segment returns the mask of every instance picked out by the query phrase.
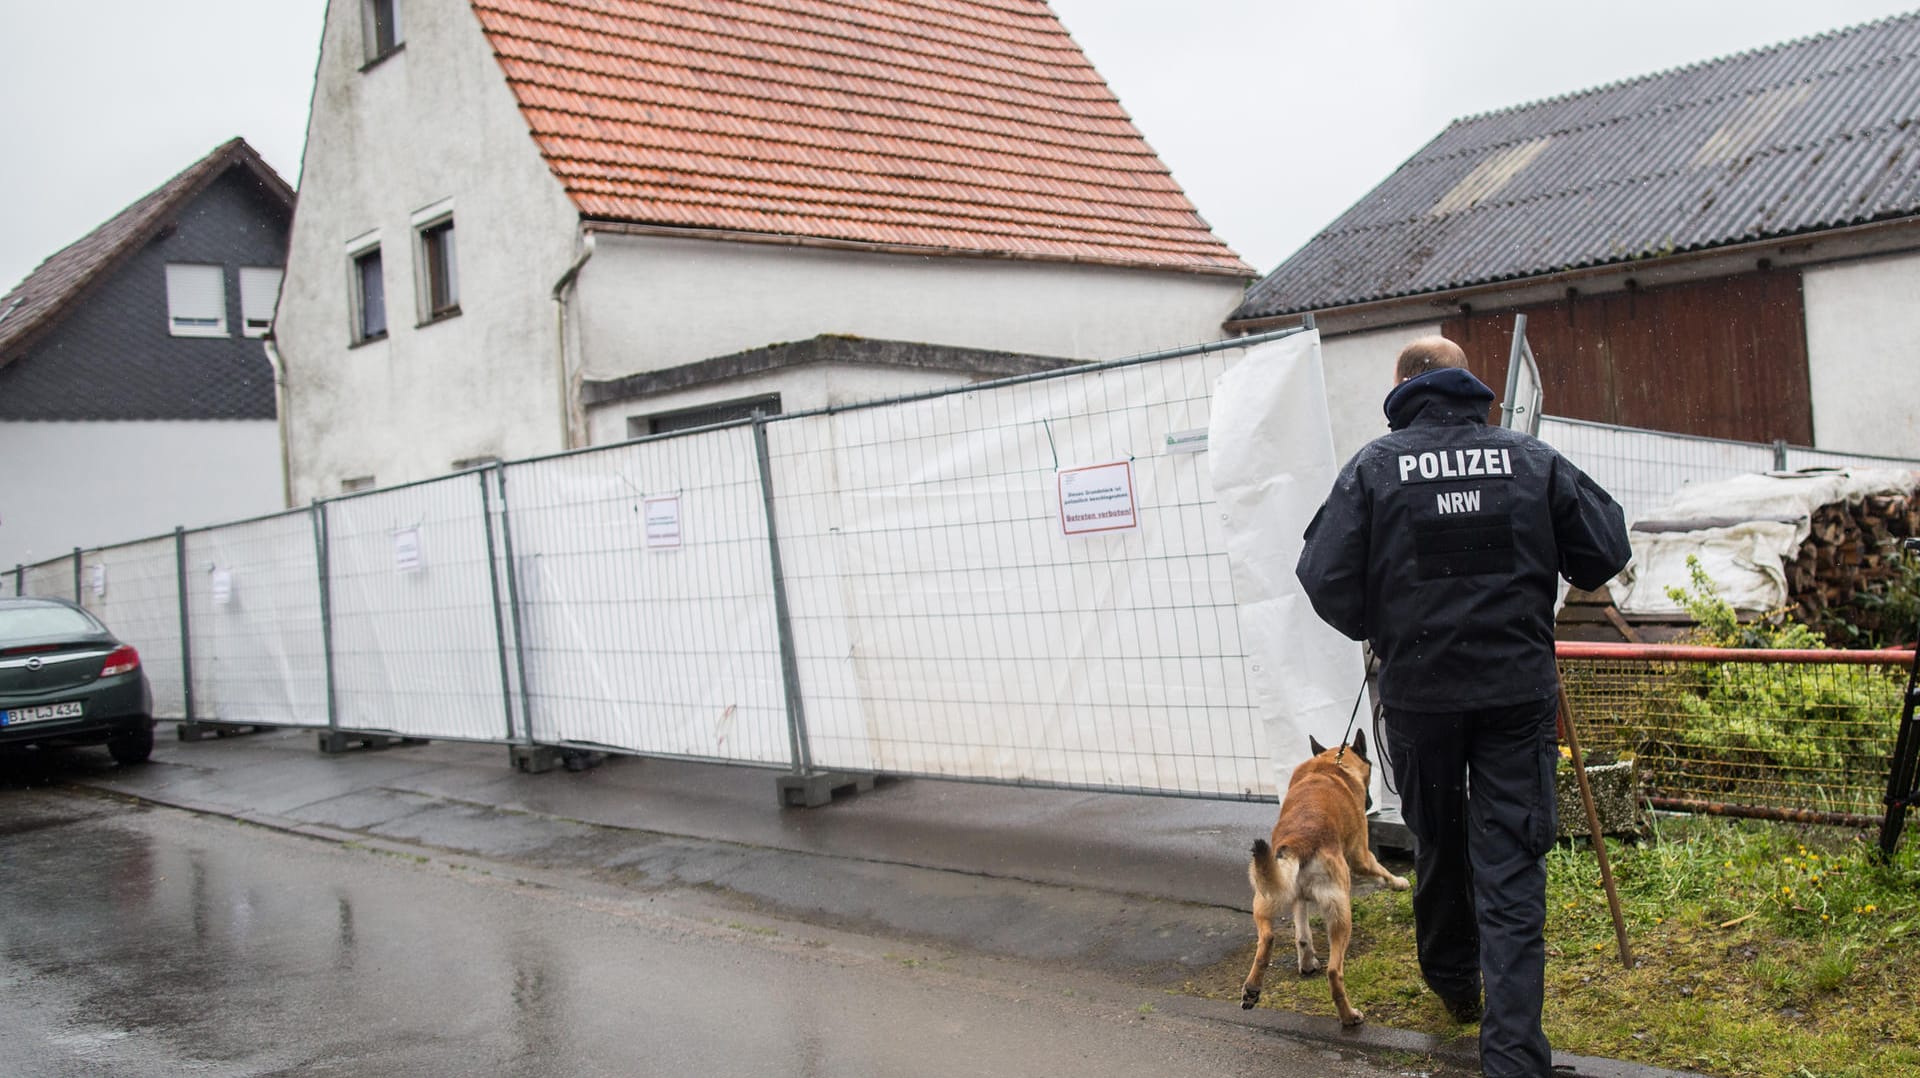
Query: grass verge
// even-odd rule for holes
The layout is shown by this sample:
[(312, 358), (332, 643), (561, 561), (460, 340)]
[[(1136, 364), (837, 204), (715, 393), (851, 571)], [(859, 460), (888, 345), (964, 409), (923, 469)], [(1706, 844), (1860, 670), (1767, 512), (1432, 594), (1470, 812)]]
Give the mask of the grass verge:
[[(1920, 1073), (1920, 982), (1911, 976), (1920, 913), (1920, 835), (1908, 834), (1891, 866), (1870, 859), (1873, 836), (1828, 828), (1706, 818), (1659, 818), (1653, 841), (1608, 845), (1636, 968), (1622, 968), (1596, 860), (1584, 841), (1558, 846), (1549, 856), (1546, 1029), (1556, 1049), (1735, 1078), (1867, 1078)], [(1456, 1025), (1419, 978), (1409, 895), (1378, 890), (1358, 898), (1347, 975), (1349, 994), (1373, 1023), (1445, 1036), (1475, 1037), (1475, 1027)], [(1284, 930), (1261, 1005), (1310, 1014), (1334, 1014), (1323, 977), (1301, 979), (1293, 973), (1289, 930)], [(1189, 993), (1236, 1003), (1252, 949), (1250, 920), (1246, 952), (1185, 984)]]

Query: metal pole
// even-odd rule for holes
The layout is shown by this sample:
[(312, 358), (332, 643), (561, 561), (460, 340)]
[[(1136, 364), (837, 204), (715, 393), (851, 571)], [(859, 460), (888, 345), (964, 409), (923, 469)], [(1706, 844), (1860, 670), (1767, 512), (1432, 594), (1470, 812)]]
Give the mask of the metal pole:
[(73, 550), (73, 600), (78, 605), (83, 605), (82, 572), (82, 548), (76, 546)]
[(326, 689), (327, 724), (329, 729), (337, 731), (338, 725), (330, 596), (330, 570), (329, 541), (325, 503), (316, 498), (311, 504), (310, 511), (315, 536), (317, 568)]
[(765, 415), (756, 410), (752, 423), (766, 524), (776, 622), (789, 723), (790, 743), (794, 773), (800, 776), (812, 775), (813, 769), (805, 724), (804, 710), (778, 538)]
[(195, 719), (188, 586), (184, 528), (177, 526), (175, 530), (176, 550), (176, 582), (181, 644), (181, 653), (185, 722), (192, 723)]
[(492, 613), (496, 631), (496, 639), (507, 740), (511, 741), (514, 735), (513, 724), (512, 687), (507, 661), (505, 631), (502, 618), (491, 500), (487, 469), (475, 472), (481, 489), (483, 512), (482, 523), (485, 531), (487, 558), (486, 563), (489, 580)]
[(521, 607), (506, 485), (505, 465), (497, 462), (494, 466), (497, 473), (501, 499), (501, 529), (505, 553), (509, 608), (520, 693), (524, 743), (531, 745), (533, 741), (529, 690), (527, 678)]
[(1588, 823), (1590, 842), (1596, 855), (1614, 926), (1620, 956), (1624, 967), (1630, 969), (1635, 965), (1629, 944), (1620, 903), (1615, 886), (1595, 804), (1584, 768), (1584, 762), (1575, 731), (1574, 718), (1563, 683), (1559, 690), (1559, 710), (1562, 728), (1570, 753), (1570, 762), (1575, 775)]
[(1786, 471), (1788, 464), (1788, 443), (1783, 439), (1775, 439), (1772, 444), (1774, 456), (1774, 471)]
[(14, 596), (19, 597), (24, 596), (24, 563), (17, 563), (14, 571), (15, 579), (15, 587)]

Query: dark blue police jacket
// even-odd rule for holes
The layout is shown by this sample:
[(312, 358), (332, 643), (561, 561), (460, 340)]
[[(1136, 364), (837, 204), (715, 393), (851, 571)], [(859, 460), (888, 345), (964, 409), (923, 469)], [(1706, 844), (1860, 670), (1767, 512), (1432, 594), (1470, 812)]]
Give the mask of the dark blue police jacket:
[(1384, 402), (1391, 432), (1368, 444), (1346, 464), (1308, 529), (1296, 573), (1319, 617), (1350, 638), (1369, 641), (1381, 662), (1378, 690), (1388, 708), (1417, 711), (1456, 711), (1521, 704), (1555, 695), (1558, 685), (1552, 619), (1559, 575), (1585, 590), (1599, 588), (1626, 566), (1630, 553), (1622, 510), (1604, 490), (1554, 450), (1531, 436), (1485, 423), (1493, 392), (1466, 370), (1446, 367), (1397, 385)]

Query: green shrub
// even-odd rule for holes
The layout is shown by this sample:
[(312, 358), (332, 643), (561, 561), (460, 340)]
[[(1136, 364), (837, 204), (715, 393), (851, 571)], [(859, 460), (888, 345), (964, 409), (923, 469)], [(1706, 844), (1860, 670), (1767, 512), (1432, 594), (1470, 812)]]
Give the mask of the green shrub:
[[(1867, 813), (1877, 811), (1875, 788), (1883, 785), (1906, 675), (1890, 667), (1832, 664), (1727, 662), (1661, 664), (1647, 682), (1637, 750), (1654, 785), (1670, 795)], [(1668, 589), (1669, 596), (1689, 610), (1697, 624), (1692, 640), (1715, 647), (1822, 650), (1826, 645), (1821, 635), (1780, 610), (1743, 623), (1695, 558), (1688, 558), (1692, 587)]]

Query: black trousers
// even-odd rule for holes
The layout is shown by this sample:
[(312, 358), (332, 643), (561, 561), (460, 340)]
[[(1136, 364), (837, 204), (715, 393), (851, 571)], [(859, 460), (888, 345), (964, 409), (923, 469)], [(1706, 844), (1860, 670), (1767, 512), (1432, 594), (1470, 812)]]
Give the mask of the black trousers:
[(1401, 797), (1404, 820), (1414, 836), (1416, 875), (1413, 897), (1419, 962), (1428, 985), (1441, 995), (1470, 996), (1486, 991), (1480, 1035), (1482, 1070), (1490, 1078), (1551, 1075), (1551, 1053), (1541, 1025), (1544, 986), (1545, 854), (1555, 838), (1556, 697), (1516, 706), (1461, 712), (1431, 713), (1388, 708), (1384, 715), (1389, 762)]

